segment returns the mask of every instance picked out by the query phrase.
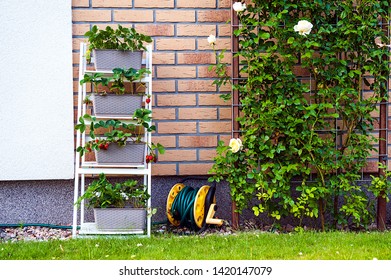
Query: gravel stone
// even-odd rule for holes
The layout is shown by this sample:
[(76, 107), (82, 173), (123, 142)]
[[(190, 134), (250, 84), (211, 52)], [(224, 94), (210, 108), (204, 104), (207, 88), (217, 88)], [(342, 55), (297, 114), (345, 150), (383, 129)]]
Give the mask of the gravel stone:
[(0, 228), (0, 242), (7, 242), (30, 241), (37, 241), (58, 240), (64, 240), (72, 238), (72, 229), (61, 229), (44, 227), (36, 226), (27, 226), (29, 227), (24, 227)]

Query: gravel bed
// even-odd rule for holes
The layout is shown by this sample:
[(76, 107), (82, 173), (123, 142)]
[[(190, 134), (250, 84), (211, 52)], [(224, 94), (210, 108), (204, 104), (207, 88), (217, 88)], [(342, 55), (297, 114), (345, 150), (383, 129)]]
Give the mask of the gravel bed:
[[(66, 240), (72, 238), (72, 229), (53, 228), (41, 226), (22, 226), (20, 227), (14, 227), (0, 228), (0, 242), (36, 241), (61, 240)], [(215, 225), (208, 226), (202, 231), (198, 229), (196, 230), (185, 227), (176, 227), (169, 224), (164, 224), (154, 225), (152, 228), (152, 234), (158, 234), (191, 235), (199, 234), (200, 235), (215, 234), (228, 235), (235, 232), (226, 220), (222, 226), (213, 226)], [(246, 221), (245, 223), (240, 225), (240, 230), (250, 230), (258, 227), (255, 223)]]
[(27, 226), (25, 227), (18, 227), (0, 228), (0, 243), (3, 242), (31, 241), (36, 241), (57, 240), (64, 240), (68, 239), (72, 237), (72, 230), (68, 229), (55, 228), (36, 226)]
[[(218, 235), (229, 235), (234, 234), (239, 231), (243, 232), (250, 231), (254, 231), (271, 232), (276, 234), (293, 232), (295, 227), (288, 224), (278, 229), (269, 225), (263, 225), (256, 221), (252, 220), (247, 220), (242, 222), (237, 230), (233, 229), (229, 222), (225, 221), (222, 226), (209, 225), (203, 230), (195, 229), (184, 227), (176, 227), (170, 224), (160, 224), (152, 226), (152, 234), (157, 235), (170, 235), (207, 235), (211, 234)], [(26, 226), (24, 227), (16, 227), (0, 228), (0, 243), (5, 242), (32, 241), (65, 240), (72, 238), (72, 229), (54, 228), (39, 226)], [(376, 225), (374, 224), (365, 230), (376, 231)], [(304, 226), (304, 230), (311, 230), (311, 229)], [(386, 230), (391, 230), (389, 225)]]

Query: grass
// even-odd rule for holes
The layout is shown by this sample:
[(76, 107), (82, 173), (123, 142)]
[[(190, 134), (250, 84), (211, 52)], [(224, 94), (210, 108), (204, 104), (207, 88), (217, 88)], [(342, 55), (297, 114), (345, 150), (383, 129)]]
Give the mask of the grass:
[(280, 260), (371, 260), (375, 258), (379, 260), (391, 260), (391, 232), (369, 232), (365, 233), (341, 232), (329, 232), (325, 233), (311, 232), (284, 234), (267, 233), (258, 231), (240, 232), (230, 235), (212, 235), (200, 236), (196, 235), (184, 236), (177, 236), (170, 234), (155, 234), (148, 238), (129, 237), (119, 238), (110, 237), (88, 238), (80, 238), (62, 241), (58, 240), (41, 242), (34, 241), (10, 243), (0, 243), (0, 260), (133, 260)]

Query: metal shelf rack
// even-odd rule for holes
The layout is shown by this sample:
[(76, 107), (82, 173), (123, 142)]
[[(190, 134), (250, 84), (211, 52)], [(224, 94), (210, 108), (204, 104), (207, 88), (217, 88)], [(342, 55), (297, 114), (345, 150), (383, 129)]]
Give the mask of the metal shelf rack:
[[(104, 173), (107, 175), (122, 175), (143, 176), (144, 184), (147, 188), (148, 193), (151, 194), (151, 163), (146, 163), (144, 158), (144, 164), (138, 165), (102, 165), (95, 162), (86, 160), (85, 156), (81, 156), (76, 152), (75, 163), (74, 196), (74, 203), (76, 202), (79, 196), (83, 195), (85, 190), (86, 175), (97, 175)], [(74, 204), (73, 217), (72, 236), (77, 237), (78, 235), (121, 234), (141, 234), (149, 237), (151, 232), (151, 217), (147, 214), (146, 231), (135, 230), (119, 231), (99, 231), (96, 227), (95, 223), (91, 222), (85, 222), (85, 212), (84, 201), (79, 208)], [(77, 120), (82, 116), (87, 113), (88, 107), (83, 102), (87, 95), (86, 84), (80, 85), (80, 80), (82, 80), (85, 73), (96, 73), (111, 74), (111, 71), (95, 71), (87, 69), (87, 63), (85, 55), (87, 48), (85, 43), (80, 43), (78, 99)], [(145, 88), (144, 101), (146, 96), (152, 98), (152, 73), (150, 73), (135, 83), (145, 83)], [(142, 64), (152, 72), (152, 51), (152, 46), (148, 44)], [(81, 133), (78, 129), (76, 136), (76, 146), (83, 145), (88, 137), (85, 132)], [(148, 152), (151, 142), (151, 133), (145, 129), (144, 134), (145, 147)], [(114, 117), (111, 119), (117, 119), (123, 121), (132, 122), (132, 117), (124, 117), (118, 118)], [(144, 103), (145, 108), (152, 111), (152, 102)], [(151, 209), (151, 198), (147, 203), (147, 209)], [(98, 118), (96, 119), (107, 119), (107, 117)], [(78, 223), (78, 216), (80, 221)]]

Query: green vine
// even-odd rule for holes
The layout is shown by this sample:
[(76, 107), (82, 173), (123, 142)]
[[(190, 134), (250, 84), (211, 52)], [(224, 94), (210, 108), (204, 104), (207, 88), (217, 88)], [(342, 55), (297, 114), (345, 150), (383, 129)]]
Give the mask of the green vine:
[[(385, 19), (388, 23), (389, 1), (362, 0), (357, 1), (349, 0), (341, 2), (328, 0), (302, 1), (267, 1), (253, 0), (244, 11), (237, 11), (240, 23), (234, 34), (239, 40), (239, 51), (236, 55), (241, 58), (240, 76), (247, 78), (234, 87), (240, 92), (241, 114), (237, 120), (243, 132), (240, 137), (244, 148), (238, 153), (232, 153), (224, 143), (219, 143), (214, 165), (210, 172), (214, 181), (228, 180), (232, 196), (240, 211), (249, 206), (255, 196), (259, 202), (251, 208), (256, 215), (265, 213), (277, 220), (287, 216), (293, 216), (302, 221), (303, 217), (317, 218), (322, 231), (328, 226), (368, 225), (373, 219), (373, 204), (367, 194), (371, 192), (371, 188), (360, 186), (356, 183), (367, 164), (367, 159), (375, 149), (373, 144), (377, 140), (372, 133), (375, 124), (376, 106), (382, 99), (381, 94), (386, 91), (386, 84), (390, 69), (386, 58), (389, 52), (387, 39), (378, 19)], [(218, 65), (214, 67), (220, 84), (226, 82), (226, 77), (220, 77), (226, 65), (218, 63), (223, 59), (216, 53)], [(328, 223), (325, 215), (330, 213), (332, 222)], [(391, 192), (387, 186), (385, 196)]]

